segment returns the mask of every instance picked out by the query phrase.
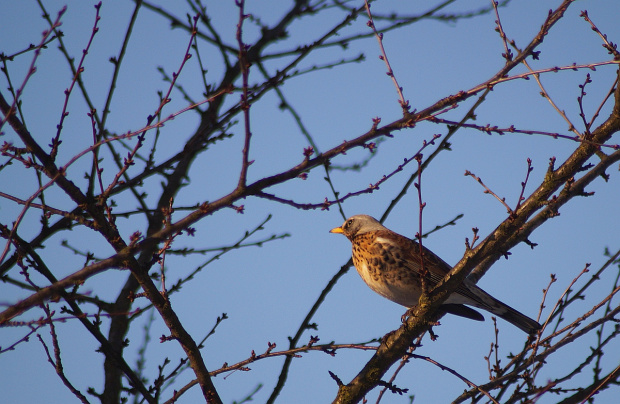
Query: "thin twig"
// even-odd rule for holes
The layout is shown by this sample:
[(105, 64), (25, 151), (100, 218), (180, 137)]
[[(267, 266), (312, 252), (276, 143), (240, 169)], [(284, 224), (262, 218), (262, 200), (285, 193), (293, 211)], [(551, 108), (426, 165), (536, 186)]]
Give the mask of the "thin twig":
[(399, 85), (393, 70), (389, 62), (387, 55), (383, 46), (383, 33), (379, 33), (376, 28), (374, 24), (373, 18), (368, 0), (365, 0), (365, 6), (369, 19), (367, 24), (373, 31), (378, 42), (379, 47), (381, 51), (381, 56), (378, 57), (383, 60), (386, 65), (387, 71), (387, 75), (391, 78), (398, 93), (399, 97), (399, 103), (404, 113), (408, 113), (410, 107), (408, 101), (406, 101), (403, 94), (402, 87)]

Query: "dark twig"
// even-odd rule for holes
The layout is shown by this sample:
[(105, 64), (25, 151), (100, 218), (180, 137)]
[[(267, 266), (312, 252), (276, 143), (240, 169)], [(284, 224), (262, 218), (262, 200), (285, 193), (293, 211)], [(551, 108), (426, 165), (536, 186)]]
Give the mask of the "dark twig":
[(466, 170), (464, 175), (466, 176), (470, 176), (476, 180), (485, 190), (484, 193), (489, 194), (493, 196), (506, 208), (508, 213), (512, 216), (514, 215), (514, 211), (510, 207), (505, 201), (505, 198), (501, 198), (489, 188), (485, 185), (481, 179), (470, 171)]
[(8, 122), (11, 116), (15, 114), (16, 107), (28, 81), (36, 71), (36, 64), (38, 59), (41, 54), (41, 51), (52, 36), (55, 29), (61, 25), (61, 19), (67, 9), (66, 6), (59, 11), (56, 19), (52, 24), (51, 29), (43, 31), (41, 40), (38, 45), (34, 47), (34, 54), (26, 75), (19, 88), (15, 91), (15, 96), (10, 106), (4, 110), (3, 109), (4, 116), (0, 121), (0, 132), (6, 122)]
[[(305, 210), (316, 209), (328, 210), (332, 205), (337, 204), (339, 205), (346, 200), (353, 197), (368, 193), (372, 193), (380, 188), (380, 185), (387, 181), (395, 175), (403, 170), (406, 165), (415, 160), (417, 161), (423, 150), (431, 145), (434, 145), (436, 140), (441, 136), (436, 133), (429, 142), (425, 141), (416, 154), (409, 158), (405, 158), (402, 164), (398, 165), (393, 171), (379, 179), (374, 184), (370, 184), (367, 188), (361, 190), (350, 192), (334, 200), (329, 200), (326, 198), (322, 203), (300, 203), (290, 200), (278, 197), (278, 196), (261, 191), (256, 193), (255, 196), (262, 198), (271, 200)], [(364, 145), (364, 147), (375, 147), (371, 145)]]
[(244, 137), (244, 145), (242, 153), (242, 163), (238, 186), (241, 190), (246, 187), (248, 167), (253, 163), (249, 161), (250, 138), (251, 139), (250, 119), (249, 86), (248, 82), (249, 76), (249, 69), (250, 67), (247, 56), (247, 45), (243, 43), (242, 34), (243, 21), (248, 17), (244, 13), (245, 0), (236, 0), (236, 4), (239, 9), (239, 18), (237, 26), (236, 36), (239, 48), (238, 55), (239, 64), (242, 77), (242, 92), (240, 104), (243, 113), (245, 134)]
[(620, 53), (617, 48), (617, 44), (615, 44), (609, 41), (607, 35), (602, 33), (590, 18), (588, 14), (587, 10), (583, 10), (580, 15), (584, 20), (590, 24), (592, 30), (598, 34), (604, 42), (603, 46), (609, 53), (613, 55), (616, 60), (620, 60)]
[(521, 183), (521, 192), (515, 207), (514, 212), (518, 212), (519, 209), (521, 205), (521, 202), (525, 199), (523, 195), (524, 195), (526, 186), (529, 179), (530, 174), (533, 170), (531, 158), (527, 158), (527, 171), (525, 180)]
[(502, 53), (502, 57), (506, 60), (506, 63), (508, 63), (513, 59), (513, 55), (511, 51), (508, 46), (507, 37), (504, 31), (499, 14), (498, 5), (498, 1), (492, 0), (492, 4), (495, 14), (496, 18), (495, 22), (496, 26), (495, 30), (499, 33), (501, 39), (504, 47), (504, 53)]
[[(557, 138), (570, 140), (581, 143), (585, 143), (593, 146), (609, 148), (616, 150), (620, 149), (620, 144), (597, 143), (587, 139), (585, 139), (577, 132), (576, 136), (565, 135), (555, 132), (548, 132), (536, 130), (530, 130), (518, 129), (513, 126), (501, 128), (497, 126), (485, 125), (484, 126), (472, 124), (463, 123), (459, 125), (466, 128), (478, 130), (487, 134), (496, 133), (500, 135), (504, 135), (508, 133), (517, 133), (529, 135), (539, 135), (548, 136), (557, 139)], [(440, 118), (434, 118), (430, 121), (437, 123), (441, 123), (451, 125), (459, 124), (457, 122)]]
[(54, 323), (52, 320), (53, 311), (52, 313), (46, 303), (43, 308), (47, 316), (49, 323), (53, 349), (54, 353), (54, 358), (52, 358), (48, 348), (40, 334), (36, 335), (43, 346), (49, 363), (53, 366), (57, 374), (67, 388), (83, 403), (89, 403), (85, 396), (77, 389), (72, 384), (65, 375), (61, 357), (60, 347)]
[[(413, 184), (417, 191), (418, 199), (418, 232), (416, 232), (415, 237), (418, 242), (419, 246), (420, 272), (419, 273), (423, 295), (428, 293), (428, 287), (426, 280), (428, 273), (425, 266), (424, 253), (424, 248), (422, 244), (423, 232), (422, 233), (423, 210), (427, 204), (422, 199), (422, 185), (421, 181), (422, 177), (422, 161), (423, 157), (421, 153), (419, 153), (414, 157), (418, 164), (417, 173), (417, 182)], [(426, 146), (426, 142), (424, 142), (424, 146)]]
[(365, 6), (369, 19), (367, 24), (373, 31), (378, 42), (381, 53), (380, 59), (383, 60), (386, 65), (387, 71), (387, 75), (391, 78), (398, 93), (399, 97), (399, 103), (405, 114), (409, 112), (409, 102), (405, 100), (402, 90), (403, 90), (398, 83), (397, 79), (389, 62), (387, 55), (383, 46), (383, 33), (379, 33), (376, 28), (374, 24), (373, 17), (370, 8), (371, 8), (368, 0), (365, 0)]
[[(57, 131), (56, 135), (52, 140), (51, 145), (52, 149), (49, 156), (54, 160), (57, 156), (58, 148), (61, 142), (60, 137), (63, 127), (63, 123), (68, 114), (67, 110), (69, 99), (79, 77), (84, 70), (83, 64), (95, 37), (99, 29), (97, 25), (101, 18), (99, 14), (102, 3), (100, 2), (95, 5), (96, 13), (95, 20), (89, 40), (84, 50), (83, 50), (81, 58), (70, 85), (65, 91), (65, 99), (60, 120), (57, 126)], [(52, 31), (57, 27), (53, 26), (52, 25)]]

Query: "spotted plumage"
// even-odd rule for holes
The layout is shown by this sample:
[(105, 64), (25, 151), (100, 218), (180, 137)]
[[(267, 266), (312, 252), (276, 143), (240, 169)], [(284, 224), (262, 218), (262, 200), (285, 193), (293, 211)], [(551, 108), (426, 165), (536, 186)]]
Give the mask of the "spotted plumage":
[[(422, 292), (420, 269), (420, 244), (386, 228), (375, 219), (367, 215), (355, 215), (346, 220), (342, 226), (332, 229), (331, 232), (345, 235), (352, 242), (352, 257), (354, 265), (364, 281), (372, 290), (390, 300), (409, 308), (417, 304)], [(491, 296), (467, 279), (450, 295), (442, 307), (447, 312), (476, 320), (485, 320), (481, 314), (465, 305), (473, 306), (485, 310), (502, 318), (528, 333), (536, 332), (541, 327), (537, 322)], [(424, 266), (428, 273), (425, 279), (429, 288), (434, 287), (451, 270), (451, 266), (429, 250), (424, 247)]]

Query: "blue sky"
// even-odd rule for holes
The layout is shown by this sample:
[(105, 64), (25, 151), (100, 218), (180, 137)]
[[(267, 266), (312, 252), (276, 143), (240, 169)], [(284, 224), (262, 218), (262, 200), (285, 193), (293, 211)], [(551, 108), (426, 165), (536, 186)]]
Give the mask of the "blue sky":
[[(255, 198), (246, 199), (244, 216), (227, 209), (196, 223), (196, 236), (178, 239), (179, 245), (201, 248), (231, 245), (273, 213), (273, 218), (250, 241), (287, 233), (291, 236), (229, 253), (209, 265), (172, 300), (175, 310), (194, 338), (200, 340), (224, 311), (228, 315), (202, 351), (209, 370), (266, 350), (268, 340), (283, 350), (326, 283), (350, 257), (349, 241), (327, 232), (344, 221), (336, 209), (303, 211)], [(506, 218), (506, 209), (463, 172), (469, 169), (513, 207), (519, 195), (529, 159), (534, 167), (526, 193), (542, 181), (550, 156), (562, 162), (577, 146), (573, 141), (521, 134), (491, 135), (463, 129), (452, 140), (452, 151), (442, 153), (423, 175), (424, 231), (464, 214), (464, 218), (430, 237), (424, 244), (452, 265), (460, 259), (475, 226), (484, 237)], [(604, 248), (617, 251), (620, 189), (616, 164), (607, 183), (600, 179), (590, 185), (596, 196), (574, 200), (531, 236), (536, 248), (518, 245), (508, 260), (500, 260), (479, 283), (486, 291), (534, 318), (551, 273), (559, 278), (547, 297), (553, 303), (588, 262), (596, 269), (605, 262)], [(298, 66), (299, 70), (365, 54), (365, 61), (291, 78), (281, 89), (297, 111), (322, 152), (369, 131), (375, 116), (387, 123), (402, 117), (397, 94), (386, 74), (374, 36), (339, 47), (323, 48)], [(452, 23), (426, 21), (385, 33), (384, 47), (407, 100), (418, 110), (460, 90), (470, 89), (489, 78), (503, 65), (503, 47), (491, 14)], [(190, 36), (180, 29), (171, 30), (162, 17), (145, 8), (140, 12), (120, 75), (108, 122), (108, 131), (119, 134), (141, 128), (158, 104), (157, 92), (168, 88), (157, 68), (162, 67), (169, 75), (179, 67)], [(341, 279), (313, 319), (320, 327), (300, 339), (303, 344), (314, 334), (323, 342), (352, 343), (380, 337), (399, 326), (403, 308), (372, 293), (353, 270)], [(541, 45), (541, 59), (531, 62), (533, 69), (610, 60), (599, 38), (579, 16), (583, 8), (612, 42), (620, 42), (619, 7), (615, 0), (577, 1)], [(283, 171), (299, 163), (308, 144), (290, 114), (278, 108), (280, 102), (272, 92), (252, 106), (251, 181)], [(35, 338), (0, 356), (0, 368), (5, 369), (0, 386), (7, 403), (37, 402), (62, 403), (74, 400), (46, 360), (40, 343)], [(497, 86), (477, 112), (477, 123), (565, 133), (568, 125), (540, 94), (535, 81), (518, 80)], [(53, 137), (71, 77), (66, 61), (54, 44), (43, 52), (21, 98), (28, 128), (43, 146)], [(429, 356), (480, 384), (488, 379), (484, 358), (494, 337), (490, 314), (484, 324), (446, 316), (435, 332), (441, 337), (435, 342), (426, 339), (417, 354)], [(279, 402), (328, 402), (338, 390), (328, 373), (329, 369), (347, 383), (371, 356), (370, 352), (342, 350), (334, 357), (312, 351), (293, 361), (288, 383)], [(176, 206), (188, 206), (219, 198), (232, 190), (238, 177), (243, 143), (243, 126), (240, 115), (231, 139), (214, 145), (194, 162), (187, 185), (174, 200)], [(134, 2), (103, 1), (99, 29), (86, 60), (83, 77), (97, 110), (103, 110), (113, 67), (108, 58), (118, 54)], [(394, 170), (403, 159), (411, 157), (435, 133), (445, 134), (445, 126), (423, 123), (380, 144), (379, 151), (363, 171), (331, 172), (333, 182), (342, 195), (362, 189)], [(83, 393), (90, 386), (102, 390), (102, 359), (94, 339), (73, 319), (57, 325), (67, 375)], [(0, 52), (10, 55), (38, 42), (46, 25), (36, 1), (8, 2), (0, 15)], [(415, 361), (399, 375), (396, 384), (416, 394), (416, 402), (444, 402), (464, 391), (466, 385), (427, 362)], [(79, 229), (53, 238), (41, 253), (60, 278), (81, 268), (85, 259), (60, 245), (63, 240), (102, 259), (113, 252), (96, 234)], [(236, 372), (213, 380), (225, 402), (241, 399), (261, 383), (265, 385), (254, 398), (263, 403), (275, 385), (282, 358), (254, 362), (251, 372)], [(523, 48), (539, 29), (549, 10), (561, 2), (524, 0), (500, 9), (504, 31)], [(59, 160), (63, 164), (93, 142), (83, 96), (76, 90), (71, 96)], [(70, 1), (62, 21), (63, 39), (72, 56), (79, 58), (92, 30), (95, 1)], [(359, 213), (380, 216), (414, 171), (413, 164), (381, 186), (379, 191), (347, 200), (343, 207), (347, 216)], [(577, 97), (588, 70), (543, 74), (545, 88), (574, 122), (579, 123)], [(342, 18), (344, 13), (333, 11), (293, 24), (288, 38), (266, 49), (267, 54), (292, 49), (317, 37)], [(298, 202), (317, 203), (332, 196), (321, 169), (315, 169), (306, 181), (296, 180), (267, 190)], [(199, 115), (190, 111), (165, 124), (156, 156), (163, 161), (197, 129)], [(411, 238), (418, 229), (417, 197), (412, 188), (386, 221), (388, 227)], [(0, 171), (2, 191), (27, 199), (37, 188), (34, 176), (16, 164)], [(227, 44), (233, 45), (238, 13), (232, 1), (206, 2), (214, 24)], [(584, 112), (590, 117), (613, 82), (616, 65), (597, 67), (587, 93)], [(114, 270), (91, 279), (82, 288), (112, 300), (128, 274)], [(184, 354), (177, 344), (153, 342), (147, 354), (147, 375), (152, 379), (166, 356), (175, 364)], [(274, 24), (289, 8), (288, 3), (250, 0), (246, 8), (266, 25)], [(179, 83), (197, 101), (204, 89), (195, 56), (182, 71)], [(170, 279), (181, 278), (213, 255), (169, 258)], [(526, 337), (518, 330), (499, 320), (502, 355), (519, 350)], [(222, 62), (215, 48), (204, 44), (200, 49), (209, 82), (217, 82), (223, 73)], [(548, 379), (582, 359), (576, 346), (550, 359)], [(28, 240), (40, 232), (39, 213), (31, 209), (20, 226), (20, 236)], [(32, 52), (8, 64), (13, 83), (21, 83), (32, 59)], [(130, 332), (126, 357), (132, 364), (143, 335), (143, 318)], [(399, 1), (377, 1), (373, 9), (378, 13), (420, 11)], [(68, 176), (81, 187), (91, 161), (88, 155), (71, 166)], [(0, 219), (4, 225), (13, 222), (22, 207), (0, 198)], [(578, 309), (585, 313), (610, 288), (612, 273)], [(10, 345), (27, 332), (23, 327), (0, 329), (0, 346)], [(9, 285), (0, 284), (0, 304), (10, 303), (28, 294)], [(118, 219), (124, 237), (145, 228), (142, 218)], [(356, 149), (331, 162), (342, 166), (366, 159), (368, 152)], [(160, 2), (182, 20), (189, 9), (184, 1)], [(188, 104), (176, 90), (163, 115), (182, 109)], [(449, 8), (453, 11), (489, 6), (487, 1), (457, 2)], [(342, 36), (368, 31), (362, 16), (343, 31)], [(49, 190), (49, 205), (71, 207), (59, 190)], [(153, 204), (161, 188), (158, 177), (144, 184)], [(471, 99), (443, 116), (457, 121), (472, 104)], [(118, 212), (136, 209), (135, 199), (118, 197)], [(151, 335), (155, 341), (168, 330), (156, 318)], [(64, 3), (44, 0), (45, 7), (53, 17)], [(252, 44), (259, 32), (247, 24), (244, 41)], [(201, 396), (196, 387), (179, 401), (196, 402)], [(20, 142), (7, 126), (2, 141)], [(266, 64), (272, 72), (285, 63), (278, 59)], [(174, 389), (193, 378), (187, 370)], [(384, 402), (408, 402), (406, 397), (388, 397)], [(617, 390), (601, 393), (601, 401), (617, 395)], [(251, 71), (251, 82), (263, 81), (257, 70)], [(21, 317), (25, 321), (41, 315), (34, 310)], [(6, 77), (2, 75), (1, 92), (8, 97)], [(613, 357), (602, 365), (616, 367), (618, 358)], [(103, 177), (110, 181), (115, 172), (111, 166)], [(233, 94), (226, 105), (238, 102), (238, 94)], [(49, 333), (42, 328), (41, 336), (49, 341)], [(180, 209), (175, 220), (187, 214)]]

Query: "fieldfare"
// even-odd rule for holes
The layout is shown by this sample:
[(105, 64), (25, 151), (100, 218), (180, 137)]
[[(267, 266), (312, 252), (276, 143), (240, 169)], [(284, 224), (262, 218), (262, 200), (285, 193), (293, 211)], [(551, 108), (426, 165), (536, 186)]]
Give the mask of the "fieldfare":
[[(420, 269), (420, 247), (418, 243), (388, 229), (370, 215), (356, 215), (347, 219), (341, 227), (334, 228), (330, 232), (343, 234), (351, 241), (353, 262), (359, 274), (367, 285), (375, 292), (392, 301), (409, 308), (417, 304), (422, 292)], [(530, 335), (541, 328), (539, 323), (489, 295), (469, 280), (465, 279), (455, 292), (448, 297), (441, 309), (446, 312), (482, 322), (485, 318), (477, 311), (464, 305), (473, 306), (487, 311), (509, 322)], [(424, 246), (424, 265), (427, 272), (426, 281), (430, 291), (451, 269), (452, 267)]]

